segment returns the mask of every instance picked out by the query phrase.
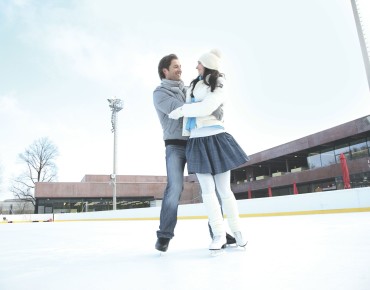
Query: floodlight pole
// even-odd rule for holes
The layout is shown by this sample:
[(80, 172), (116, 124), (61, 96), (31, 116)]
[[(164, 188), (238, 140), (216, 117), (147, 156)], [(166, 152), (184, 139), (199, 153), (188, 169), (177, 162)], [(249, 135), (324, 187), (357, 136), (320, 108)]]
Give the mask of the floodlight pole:
[(113, 210), (117, 210), (116, 201), (117, 192), (116, 187), (116, 180), (117, 164), (116, 160), (117, 156), (116, 151), (117, 153), (117, 114), (123, 107), (123, 101), (119, 99), (108, 99), (109, 105), (111, 109), (112, 113), (111, 119), (112, 127), (111, 131), (114, 133), (113, 157), (113, 173), (111, 174), (111, 178), (113, 185)]
[(369, 90), (370, 90), (370, 65), (369, 56), (365, 39), (361, 21), (357, 4), (356, 0), (351, 0), (351, 2), (353, 13), (355, 20), (357, 31), (361, 48), (366, 73), (367, 77)]

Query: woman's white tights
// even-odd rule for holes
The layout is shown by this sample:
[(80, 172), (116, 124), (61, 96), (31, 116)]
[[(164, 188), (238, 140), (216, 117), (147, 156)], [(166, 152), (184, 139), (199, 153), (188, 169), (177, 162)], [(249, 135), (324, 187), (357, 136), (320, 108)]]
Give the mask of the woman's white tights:
[(220, 197), (222, 205), (222, 208), (227, 217), (228, 223), (230, 228), (233, 233), (240, 231), (239, 218), (239, 213), (235, 197), (230, 187), (230, 171), (214, 175), (208, 174), (196, 174), (201, 187), (203, 201), (209, 218), (209, 222), (212, 228), (213, 234), (216, 236), (221, 235), (225, 235), (226, 233), (225, 227), (223, 221), (223, 217), (219, 201), (216, 194), (216, 188)]

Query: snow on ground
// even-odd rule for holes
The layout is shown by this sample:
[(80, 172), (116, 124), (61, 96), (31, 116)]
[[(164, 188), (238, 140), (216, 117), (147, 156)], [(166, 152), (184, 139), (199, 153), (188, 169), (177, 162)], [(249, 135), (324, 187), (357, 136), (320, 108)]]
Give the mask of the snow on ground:
[(243, 229), (249, 240), (246, 250), (239, 248), (228, 248), (222, 256), (212, 257), (207, 248), (210, 241), (206, 220), (179, 220), (174, 237), (166, 254), (160, 255), (154, 248), (159, 221), (120, 221), (25, 223), (0, 224), (0, 290), (21, 290), (46, 289), (51, 290), (72, 289), (120, 289), (167, 290), (198, 289), (303, 290), (307, 289), (340, 290), (370, 290), (370, 212), (358, 213), (242, 218)]

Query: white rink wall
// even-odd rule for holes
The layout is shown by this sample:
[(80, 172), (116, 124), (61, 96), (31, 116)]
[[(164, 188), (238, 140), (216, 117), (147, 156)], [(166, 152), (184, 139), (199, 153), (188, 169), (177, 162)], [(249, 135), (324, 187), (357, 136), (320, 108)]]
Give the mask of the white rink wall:
[[(346, 212), (353, 212), (370, 211), (370, 187), (365, 188), (360, 188), (311, 193), (295, 195), (272, 197), (244, 200), (238, 200), (238, 205), (241, 217), (258, 216), (281, 215), (308, 214)], [(78, 221), (101, 220), (133, 220), (142, 219), (146, 220), (155, 219), (159, 219), (160, 211), (160, 207), (152, 207), (150, 208), (128, 209), (122, 210), (79, 213), (49, 214), (6, 215), (0, 215), (0, 222), (37, 222), (60, 221)], [(207, 218), (203, 204), (192, 204), (190, 205), (180, 205), (178, 215), (180, 219)], [(2, 221), (5, 216), (6, 221)]]

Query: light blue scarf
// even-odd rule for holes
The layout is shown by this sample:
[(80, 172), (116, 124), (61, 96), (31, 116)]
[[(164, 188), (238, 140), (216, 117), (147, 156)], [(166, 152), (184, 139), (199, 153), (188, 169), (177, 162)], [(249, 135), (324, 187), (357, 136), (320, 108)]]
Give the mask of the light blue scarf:
[[(188, 117), (188, 119), (186, 124), (186, 128), (189, 132), (190, 131), (195, 128), (196, 124), (196, 117)], [(195, 98), (193, 96), (191, 99), (191, 103), (194, 103), (195, 102)], [(199, 80), (202, 80), (203, 78), (200, 74), (198, 77)]]
[[(196, 118), (194, 117), (188, 117), (188, 119), (186, 124), (186, 128), (189, 132), (190, 131), (195, 128), (196, 122)], [(193, 103), (195, 102), (195, 98), (192, 97), (191, 100), (192, 104)]]

